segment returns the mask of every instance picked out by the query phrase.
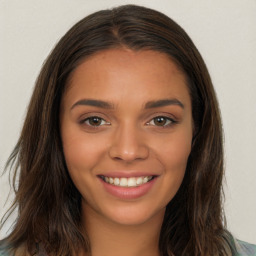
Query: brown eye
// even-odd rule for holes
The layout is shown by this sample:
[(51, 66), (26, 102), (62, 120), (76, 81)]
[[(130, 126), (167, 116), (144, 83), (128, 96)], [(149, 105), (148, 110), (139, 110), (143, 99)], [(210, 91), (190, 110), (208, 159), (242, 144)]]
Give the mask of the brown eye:
[(99, 126), (101, 124), (102, 120), (101, 118), (97, 117), (92, 117), (88, 119), (89, 124), (93, 126)]
[(84, 120), (84, 123), (90, 126), (92, 126), (96, 127), (107, 124), (110, 124), (108, 123), (102, 118), (95, 116), (91, 116), (93, 117), (90, 117)]
[(166, 124), (168, 120), (164, 117), (157, 117), (152, 120), (154, 120), (154, 124), (157, 126), (162, 126), (166, 125)]
[(156, 117), (151, 120), (146, 124), (160, 127), (165, 127), (170, 125), (174, 123), (175, 123), (175, 121), (168, 117), (160, 116), (158, 116)]

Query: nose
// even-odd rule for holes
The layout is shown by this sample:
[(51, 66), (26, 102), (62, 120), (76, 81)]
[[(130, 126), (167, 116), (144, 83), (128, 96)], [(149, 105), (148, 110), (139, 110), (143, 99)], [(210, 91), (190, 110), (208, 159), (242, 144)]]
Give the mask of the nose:
[(145, 140), (143, 138), (142, 134), (135, 127), (127, 126), (125, 127), (121, 127), (115, 132), (113, 141), (110, 143), (112, 143), (109, 150), (109, 155), (112, 159), (125, 161), (126, 163), (132, 162), (136, 160), (142, 160), (148, 158), (149, 154), (149, 148), (146, 144)]

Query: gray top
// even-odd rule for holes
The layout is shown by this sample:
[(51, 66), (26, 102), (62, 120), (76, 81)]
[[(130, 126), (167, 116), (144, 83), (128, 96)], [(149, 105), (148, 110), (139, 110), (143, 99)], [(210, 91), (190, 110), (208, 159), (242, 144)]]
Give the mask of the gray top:
[(233, 256), (256, 256), (256, 245), (251, 244), (238, 240), (234, 240), (235, 246), (237, 250), (238, 253)]

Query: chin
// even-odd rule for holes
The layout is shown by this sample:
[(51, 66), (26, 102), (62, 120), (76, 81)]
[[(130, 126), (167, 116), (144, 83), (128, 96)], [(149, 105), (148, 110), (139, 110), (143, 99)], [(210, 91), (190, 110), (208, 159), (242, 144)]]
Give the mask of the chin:
[(161, 218), (162, 219), (164, 215), (165, 211), (165, 207), (164, 207), (160, 209), (154, 209), (147, 207), (140, 207), (127, 204), (129, 205), (123, 206), (122, 206), (112, 209), (105, 210), (105, 215), (104, 213), (105, 218), (109, 219), (110, 221), (120, 225), (127, 225), (132, 226), (137, 225), (141, 225), (145, 223), (153, 221), (156, 217), (157, 219)]

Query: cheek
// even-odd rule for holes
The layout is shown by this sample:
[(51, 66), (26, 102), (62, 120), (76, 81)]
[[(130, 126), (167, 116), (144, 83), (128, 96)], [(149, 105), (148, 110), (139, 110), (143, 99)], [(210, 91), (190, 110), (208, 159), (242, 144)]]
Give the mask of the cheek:
[(187, 160), (189, 155), (191, 151), (191, 145), (190, 141), (189, 141), (183, 137), (184, 138), (175, 139), (175, 142), (174, 142), (168, 146), (165, 147), (165, 150), (163, 154), (165, 159), (163, 160), (165, 161), (168, 166), (169, 164), (170, 168), (172, 165), (175, 170), (177, 168), (178, 170), (185, 169), (187, 164)]
[[(97, 163), (102, 157), (104, 152), (102, 140), (100, 138), (96, 138), (92, 134), (91, 136), (82, 131), (78, 129), (72, 129), (68, 127), (64, 127), (66, 128), (62, 131), (62, 137), (63, 149), (66, 162), (69, 172), (71, 173), (76, 170), (77, 171), (90, 171)], [(90, 138), (93, 137), (93, 141), (92, 138)]]
[(165, 157), (164, 159), (162, 158), (163, 163), (165, 167), (165, 172), (161, 190), (164, 196), (164, 206), (165, 206), (172, 200), (179, 189), (182, 183), (186, 170), (187, 162), (190, 151), (188, 146), (184, 144), (182, 145), (176, 145), (176, 147), (169, 147), (165, 152)]
[(178, 133), (172, 134), (168, 137), (166, 137), (161, 140), (157, 141), (155, 144), (155, 151), (158, 156), (158, 158), (162, 163), (165, 167), (165, 169), (169, 169), (180, 171), (184, 170), (186, 168), (187, 160), (191, 151), (192, 135), (192, 133), (186, 132), (182, 132)]
[(192, 133), (177, 133), (172, 138), (172, 136), (163, 143), (162, 147), (158, 147), (158, 151), (156, 153), (158, 156), (158, 158), (162, 165), (164, 170), (164, 176), (162, 190), (166, 197), (166, 203), (168, 203), (174, 196), (178, 190), (183, 180), (185, 173), (187, 165), (187, 161), (191, 151)]
[(94, 168), (99, 162), (102, 158), (104, 149), (102, 147), (102, 142), (99, 140), (90, 140), (90, 136), (86, 136), (84, 132), (78, 131), (77, 130), (73, 133), (67, 129), (64, 130), (62, 134), (63, 149), (67, 167), (71, 178), (74, 184), (81, 194), (83, 198), (93, 201), (95, 200), (94, 196), (95, 196), (93, 183), (94, 185), (95, 181)]

